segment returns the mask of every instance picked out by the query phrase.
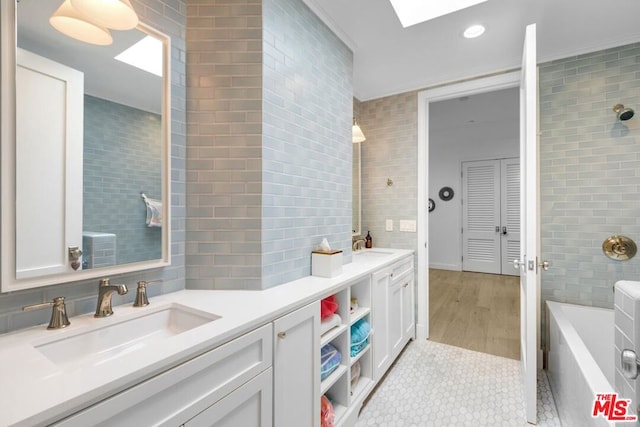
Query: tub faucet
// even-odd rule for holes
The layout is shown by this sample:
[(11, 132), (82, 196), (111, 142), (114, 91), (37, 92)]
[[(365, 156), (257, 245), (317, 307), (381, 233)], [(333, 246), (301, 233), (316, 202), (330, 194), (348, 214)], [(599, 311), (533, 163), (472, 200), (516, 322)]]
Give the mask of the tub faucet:
[(364, 243), (365, 245), (365, 240), (363, 239), (356, 239), (353, 243), (352, 250), (354, 251), (358, 251), (360, 248), (361, 250)]
[(128, 291), (126, 285), (124, 284), (111, 285), (109, 278), (102, 278), (99, 283), (99, 291), (96, 311), (94, 317), (107, 317), (113, 315), (112, 304), (112, 295), (116, 290), (119, 295), (125, 295)]

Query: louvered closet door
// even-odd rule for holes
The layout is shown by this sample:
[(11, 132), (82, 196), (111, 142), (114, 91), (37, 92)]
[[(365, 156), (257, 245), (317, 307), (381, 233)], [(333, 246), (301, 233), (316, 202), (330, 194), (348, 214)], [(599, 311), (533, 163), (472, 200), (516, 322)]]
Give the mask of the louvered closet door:
[(463, 185), (463, 251), (462, 270), (471, 271), (501, 274), (500, 191), (500, 161), (490, 160), (486, 161), (462, 162)]
[(513, 275), (519, 276), (519, 270), (513, 269), (513, 260), (520, 259), (520, 163), (518, 158), (501, 160), (501, 199), (502, 210), (501, 227), (502, 274)]

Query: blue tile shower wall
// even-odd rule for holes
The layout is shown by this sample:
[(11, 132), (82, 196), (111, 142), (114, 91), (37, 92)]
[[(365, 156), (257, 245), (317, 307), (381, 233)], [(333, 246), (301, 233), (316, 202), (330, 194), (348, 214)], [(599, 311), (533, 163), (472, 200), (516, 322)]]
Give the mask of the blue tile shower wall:
[[(541, 244), (541, 258), (551, 261), (553, 267), (542, 275), (542, 299), (613, 308), (613, 285), (620, 279), (637, 280), (640, 275), (640, 256), (627, 261), (614, 261), (604, 256), (601, 247), (603, 240), (612, 234), (622, 234), (640, 242), (640, 43), (629, 45), (541, 64), (539, 68), (540, 108), (540, 130)], [(628, 121), (618, 122), (612, 108), (616, 103), (622, 103), (636, 110), (636, 116)]]
[[(186, 3), (182, 0), (132, 0), (132, 3), (142, 22), (162, 32), (171, 38), (171, 188), (172, 194), (171, 207), (172, 219), (171, 266), (164, 268), (111, 277), (113, 281), (134, 285), (137, 280), (149, 280), (162, 279), (162, 283), (148, 288), (151, 296), (183, 289), (185, 280), (185, 217), (186, 193), (185, 189), (186, 173), (185, 163), (186, 153), (186, 112), (185, 67), (186, 58), (185, 43), (186, 21)], [(95, 310), (97, 291), (97, 279), (85, 282), (72, 282), (30, 290), (4, 294), (0, 294), (0, 333), (3, 333), (48, 322), (50, 315), (48, 310), (22, 312), (21, 306), (50, 300), (57, 296), (66, 296), (68, 316), (74, 316)], [(115, 305), (132, 302), (136, 292), (130, 292), (124, 296), (114, 296), (113, 300)]]
[(351, 258), (352, 152), (351, 131), (353, 54), (300, 0), (263, 0), (263, 131), (262, 160), (262, 284), (264, 288), (272, 287), (310, 274), (310, 253), (325, 236), (333, 248), (342, 249), (346, 260)]
[[(146, 226), (146, 207), (139, 193), (144, 192), (148, 198), (161, 199), (161, 116), (156, 114), (91, 96), (85, 95), (84, 113), (83, 206), (83, 230), (116, 234), (116, 263), (120, 264), (161, 258), (162, 250), (161, 228)], [(84, 256), (89, 256), (86, 250)]]

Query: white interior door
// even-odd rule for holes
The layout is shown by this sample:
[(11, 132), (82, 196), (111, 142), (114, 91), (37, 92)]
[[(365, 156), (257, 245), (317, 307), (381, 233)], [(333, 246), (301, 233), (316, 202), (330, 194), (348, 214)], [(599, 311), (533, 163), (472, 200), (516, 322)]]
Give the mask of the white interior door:
[(536, 25), (531, 23), (526, 29), (521, 73), (520, 96), (520, 161), (521, 187), (520, 207), (521, 229), (520, 237), (521, 257), (516, 264), (520, 266), (521, 306), (521, 361), (527, 422), (536, 424), (537, 340), (538, 321), (537, 317), (538, 305), (538, 180), (537, 105)]
[(494, 160), (462, 162), (463, 192), (463, 216), (462, 239), (463, 247), (462, 270), (471, 271), (496, 274), (501, 274), (500, 237), (500, 165), (499, 161)]
[(501, 273), (507, 275), (518, 275), (518, 271), (513, 268), (513, 259), (520, 259), (520, 163), (518, 158), (501, 159), (501, 269)]

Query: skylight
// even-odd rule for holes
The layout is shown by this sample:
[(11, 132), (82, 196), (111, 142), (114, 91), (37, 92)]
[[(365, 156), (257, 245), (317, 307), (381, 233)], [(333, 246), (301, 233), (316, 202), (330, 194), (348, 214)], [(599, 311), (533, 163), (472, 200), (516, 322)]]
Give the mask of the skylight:
[(390, 0), (391, 3), (401, 23), (404, 28), (423, 22), (445, 15), (461, 10), (486, 1), (488, 0), (432, 0), (428, 1), (424, 0)]
[(131, 46), (115, 57), (115, 59), (156, 75), (162, 77), (163, 68), (162, 53), (163, 47), (161, 41), (151, 36), (147, 36)]

